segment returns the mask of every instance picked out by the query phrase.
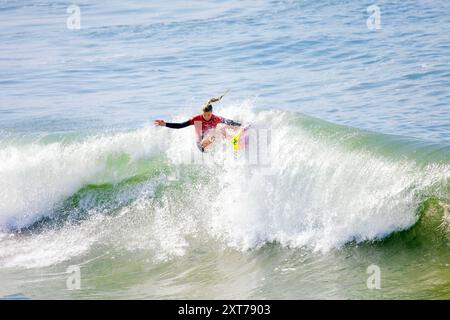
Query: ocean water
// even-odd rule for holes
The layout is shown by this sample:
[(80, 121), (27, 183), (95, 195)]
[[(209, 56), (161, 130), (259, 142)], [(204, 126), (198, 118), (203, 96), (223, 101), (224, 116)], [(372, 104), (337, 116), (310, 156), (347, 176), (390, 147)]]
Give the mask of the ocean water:
[[(223, 298), (238, 299), (450, 299), (450, 3), (446, 1), (159, 1), (0, 1), (0, 297), (80, 299), (179, 299)], [(215, 113), (250, 124), (260, 146), (265, 145), (264, 161), (249, 162), (245, 153), (233, 154), (228, 143), (221, 144), (201, 158), (195, 146), (193, 128), (174, 130), (153, 127), (153, 119), (183, 121), (198, 113), (202, 102), (229, 89), (229, 93), (215, 107)], [(373, 280), (379, 274), (379, 287)]]

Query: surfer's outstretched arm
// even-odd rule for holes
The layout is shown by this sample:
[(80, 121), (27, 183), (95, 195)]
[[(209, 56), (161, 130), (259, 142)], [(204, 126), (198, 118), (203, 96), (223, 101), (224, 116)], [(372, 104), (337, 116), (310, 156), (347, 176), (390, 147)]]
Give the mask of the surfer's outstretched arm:
[(191, 121), (189, 120), (186, 121), (181, 123), (170, 123), (166, 122), (163, 120), (155, 120), (155, 125), (160, 126), (165, 126), (169, 128), (179, 129), (187, 127), (191, 125)]
[(166, 123), (166, 125), (165, 126), (169, 128), (179, 129), (187, 127), (191, 125), (190, 119), (186, 121), (181, 123)]

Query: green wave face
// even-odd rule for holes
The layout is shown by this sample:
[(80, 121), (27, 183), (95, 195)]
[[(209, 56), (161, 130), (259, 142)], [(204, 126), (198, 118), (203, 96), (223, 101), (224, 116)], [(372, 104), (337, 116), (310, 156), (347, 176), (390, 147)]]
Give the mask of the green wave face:
[[(253, 128), (269, 134), (269, 163), (262, 166), (248, 163), (245, 154), (235, 155), (228, 144), (224, 149), (220, 144), (211, 152), (203, 155), (202, 161), (195, 162), (198, 152), (192, 142), (193, 131), (149, 129), (87, 137), (60, 142), (54, 140), (11, 144), (4, 141), (0, 157), (3, 162), (3, 187), (1, 214), (2, 240), (9, 249), (0, 249), (0, 266), (11, 268), (49, 268), (100, 255), (99, 261), (90, 263), (94, 278), (112, 256), (128, 271), (151, 262), (152, 266), (148, 271), (154, 277), (165, 267), (176, 276), (180, 265), (191, 266), (191, 258), (212, 268), (208, 263), (238, 254), (255, 263), (253, 272), (274, 275), (267, 268), (283, 257), (293, 259), (292, 266), (286, 269), (306, 270), (326, 278), (321, 270), (330, 265), (340, 265), (350, 273), (341, 276), (350, 283), (364, 274), (368, 263), (373, 260), (386, 268), (392, 278), (399, 277), (405, 281), (423, 271), (429, 276), (428, 270), (437, 277), (435, 282), (425, 281), (423, 287), (411, 288), (408, 294), (399, 292), (393, 287), (378, 297), (448, 297), (449, 290), (446, 261), (449, 257), (450, 146), (432, 144), (404, 137), (390, 136), (332, 124), (299, 114), (277, 111), (247, 111), (228, 109), (225, 115), (235, 119), (240, 114), (244, 121), (252, 121)], [(268, 283), (255, 293), (244, 293), (249, 297), (256, 297), (270, 285), (277, 286), (277, 277), (268, 275)], [(403, 264), (411, 265), (403, 277), (396, 268)], [(343, 289), (351, 297), (365, 288), (351, 289)], [(37, 246), (46, 252), (44, 260), (35, 250)], [(118, 278), (126, 271), (114, 268)], [(305, 253), (314, 262), (306, 263), (303, 258)], [(12, 232), (17, 238), (5, 237)], [(143, 279), (136, 275), (136, 284)], [(194, 281), (189, 276), (183, 281)]]

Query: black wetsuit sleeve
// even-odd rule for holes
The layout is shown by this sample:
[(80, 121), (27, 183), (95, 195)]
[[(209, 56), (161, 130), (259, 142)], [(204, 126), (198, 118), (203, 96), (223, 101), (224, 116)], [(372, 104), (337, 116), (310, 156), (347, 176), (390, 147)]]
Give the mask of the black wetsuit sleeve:
[(235, 126), (241, 126), (241, 123), (237, 122), (234, 121), (229, 119), (223, 118), (222, 119), (222, 123), (224, 123), (228, 125)]
[(190, 119), (186, 121), (181, 123), (167, 123), (166, 121), (166, 127), (170, 128), (179, 129), (187, 127), (191, 125)]

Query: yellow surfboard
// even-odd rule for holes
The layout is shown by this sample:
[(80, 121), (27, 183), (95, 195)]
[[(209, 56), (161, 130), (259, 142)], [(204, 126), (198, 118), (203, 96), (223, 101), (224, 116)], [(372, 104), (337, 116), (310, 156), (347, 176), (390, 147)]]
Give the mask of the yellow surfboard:
[(243, 132), (245, 132), (249, 126), (244, 126), (246, 127), (242, 127), (239, 131), (230, 141), (230, 144), (231, 142), (233, 148), (235, 151), (239, 151), (241, 147), (239, 142), (240, 142), (241, 137)]

